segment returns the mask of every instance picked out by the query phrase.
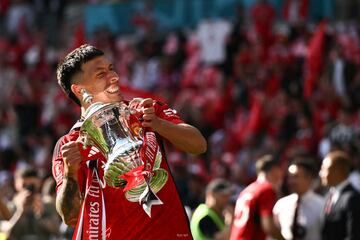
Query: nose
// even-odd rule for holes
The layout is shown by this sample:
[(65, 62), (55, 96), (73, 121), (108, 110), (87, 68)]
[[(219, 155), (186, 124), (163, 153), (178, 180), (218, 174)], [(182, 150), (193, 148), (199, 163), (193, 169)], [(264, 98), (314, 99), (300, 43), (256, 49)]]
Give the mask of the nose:
[(118, 75), (114, 70), (111, 74), (110, 79), (110, 83), (113, 84), (119, 82), (119, 76)]

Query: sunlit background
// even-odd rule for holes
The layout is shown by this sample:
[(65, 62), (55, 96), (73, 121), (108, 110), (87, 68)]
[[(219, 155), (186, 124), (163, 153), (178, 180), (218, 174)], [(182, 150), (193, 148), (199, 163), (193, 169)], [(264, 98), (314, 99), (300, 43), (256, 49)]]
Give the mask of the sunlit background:
[[(351, 177), (356, 187), (360, 190), (360, 35), (360, 0), (274, 0), (270, 1), (242, 0), (127, 0), (120, 1), (0, 0), (0, 189), (2, 201), (10, 204), (14, 193), (13, 180), (15, 170), (30, 165), (40, 170), (42, 181), (51, 176), (51, 163), (53, 147), (58, 138), (67, 132), (79, 117), (79, 108), (64, 97), (57, 84), (55, 71), (58, 61), (71, 50), (84, 43), (90, 43), (103, 50), (112, 60), (120, 76), (125, 98), (130, 99), (135, 96), (156, 98), (166, 102), (178, 111), (183, 120), (197, 127), (208, 140), (208, 151), (199, 157), (181, 153), (168, 144), (167, 154), (183, 203), (192, 210), (204, 200), (204, 186), (212, 179), (220, 177), (231, 181), (237, 188), (237, 194), (256, 177), (254, 166), (255, 160), (264, 153), (272, 153), (278, 158), (285, 171), (288, 164), (295, 156), (309, 156), (318, 167), (324, 155), (333, 149), (342, 149), (350, 153), (355, 167)], [(63, 226), (52, 233), (54, 239), (67, 239)], [(289, 193), (285, 180), (282, 194)], [(60, 220), (54, 220), (55, 226), (60, 226)]]

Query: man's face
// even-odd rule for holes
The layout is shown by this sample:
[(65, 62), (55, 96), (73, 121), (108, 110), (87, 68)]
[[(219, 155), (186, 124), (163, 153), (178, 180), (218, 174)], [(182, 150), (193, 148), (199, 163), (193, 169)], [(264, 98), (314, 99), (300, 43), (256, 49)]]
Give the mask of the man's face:
[(321, 169), (319, 174), (321, 179), (322, 185), (329, 187), (330, 186), (335, 186), (336, 184), (336, 172), (334, 171), (334, 167), (332, 161), (329, 157), (325, 157), (325, 158), (322, 163)]
[(230, 201), (231, 195), (231, 193), (223, 193), (219, 192), (221, 193), (213, 193), (214, 197), (216, 200), (217, 206), (221, 208), (221, 209), (225, 209), (228, 205)]
[(116, 73), (112, 64), (107, 58), (103, 56), (99, 56), (83, 64), (81, 68), (82, 70), (79, 83), (77, 85), (80, 89), (84, 88), (87, 92), (93, 96), (93, 102), (102, 102), (106, 103), (111, 102), (117, 102), (122, 100), (122, 96), (119, 89), (119, 77), (117, 73)]
[(273, 185), (276, 190), (279, 190), (282, 184), (283, 180), (283, 173), (282, 169), (278, 166), (276, 166), (272, 168), (268, 174), (270, 175), (271, 181)]
[(311, 175), (310, 177), (303, 168), (296, 165), (290, 165), (288, 169), (288, 173), (289, 173), (288, 177), (289, 184), (292, 191), (298, 194), (303, 194), (309, 190), (311, 186), (311, 181), (312, 183)]

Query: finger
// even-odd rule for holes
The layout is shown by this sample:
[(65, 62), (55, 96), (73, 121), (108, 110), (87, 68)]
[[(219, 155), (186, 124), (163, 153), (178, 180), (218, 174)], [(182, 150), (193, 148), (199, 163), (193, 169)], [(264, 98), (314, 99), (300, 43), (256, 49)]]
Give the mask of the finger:
[(140, 104), (140, 102), (144, 99), (142, 98), (134, 98), (129, 102), (129, 106), (132, 107), (136, 108), (136, 106)]
[(155, 113), (155, 109), (152, 107), (148, 108), (145, 108), (143, 111), (144, 114), (154, 114)]
[(72, 154), (73, 155), (65, 155), (64, 154), (63, 159), (66, 165), (77, 165), (82, 161), (82, 157), (80, 155), (76, 155)]
[(63, 145), (62, 144), (61, 150), (65, 150), (77, 147), (78, 145), (79, 144), (75, 141), (72, 141), (68, 142)]
[(70, 150), (65, 150), (61, 152), (61, 153), (63, 157), (72, 158), (79, 158), (81, 154), (80, 153), (77, 149), (68, 149)]
[(143, 120), (146, 121), (150, 121), (154, 119), (155, 115), (153, 114), (144, 114), (143, 116)]
[(145, 107), (149, 107), (153, 106), (154, 102), (154, 100), (150, 98), (147, 98), (145, 99), (140, 102), (140, 106)]
[(142, 123), (142, 127), (146, 127), (144, 128), (148, 127), (151, 128), (152, 126), (152, 121), (145, 121), (143, 122)]

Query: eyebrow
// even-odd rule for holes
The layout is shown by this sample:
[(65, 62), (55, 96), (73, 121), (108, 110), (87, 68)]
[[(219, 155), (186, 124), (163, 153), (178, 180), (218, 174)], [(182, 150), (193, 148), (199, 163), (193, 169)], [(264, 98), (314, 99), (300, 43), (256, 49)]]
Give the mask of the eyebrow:
[(111, 63), (106, 67), (96, 67), (94, 71), (93, 71), (95, 74), (100, 71), (109, 69), (109, 68), (113, 67), (113, 64)]

